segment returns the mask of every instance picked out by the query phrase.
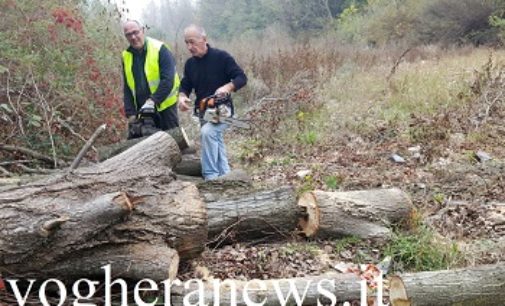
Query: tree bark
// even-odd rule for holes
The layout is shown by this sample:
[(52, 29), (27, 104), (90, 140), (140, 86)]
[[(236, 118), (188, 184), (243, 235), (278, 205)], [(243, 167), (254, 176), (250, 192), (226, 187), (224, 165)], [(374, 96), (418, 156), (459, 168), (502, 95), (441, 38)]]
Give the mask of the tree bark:
[(183, 154), (181, 162), (176, 165), (173, 170), (176, 174), (187, 176), (202, 177), (202, 167), (200, 159), (200, 157), (195, 154)]
[[(360, 300), (360, 290), (359, 277), (353, 274), (338, 274), (334, 273), (326, 275), (284, 279), (258, 280), (253, 282), (249, 282), (247, 289), (247, 296), (249, 300), (255, 303), (264, 303), (263, 306), (294, 305), (318, 305), (318, 300), (324, 305), (329, 305), (330, 301), (326, 296), (321, 293), (323, 288), (334, 295), (339, 303), (346, 301)], [(217, 284), (213, 281), (205, 283), (202, 290), (203, 294), (204, 303), (209, 305), (251, 305), (251, 302), (247, 302), (244, 298), (244, 294), (247, 282), (235, 280), (222, 281), (221, 285)], [(172, 305), (186, 305), (183, 300), (185, 297), (193, 306), (199, 302), (199, 297), (197, 293), (191, 293), (201, 289), (193, 282), (188, 289), (184, 289), (183, 286), (176, 286), (172, 287)], [(297, 303), (294, 297), (293, 293), (289, 294), (291, 288), (298, 291), (300, 299), (301, 299), (306, 289), (306, 294), (301, 303)], [(232, 292), (236, 292), (236, 304), (232, 300)], [(289, 296), (286, 304), (281, 302), (278, 295), (279, 293), (284, 301)], [(257, 281), (264, 283), (264, 288), (261, 288)], [(318, 283), (320, 287), (318, 290)]]
[(307, 237), (316, 236), (323, 238), (338, 238), (351, 235), (363, 238), (388, 238), (391, 233), (391, 225), (400, 223), (409, 220), (413, 209), (411, 201), (405, 193), (398, 189), (378, 189), (374, 190), (337, 192), (314, 191), (305, 193), (300, 197), (299, 206), (305, 207), (308, 216), (300, 221), (300, 226)]
[(393, 304), (402, 305), (422, 306), (425, 305), (454, 305), (469, 306), (492, 305), (502, 305), (505, 300), (505, 264), (504, 262), (493, 265), (485, 265), (467, 268), (452, 270), (425, 272), (403, 274), (399, 276), (395, 276), (390, 279), (390, 297)]
[[(133, 146), (146, 139), (151, 136), (147, 136), (141, 138), (131, 139), (121, 142), (113, 144), (107, 146), (103, 146), (98, 148), (98, 160), (103, 161), (121, 153)], [(189, 147), (189, 140), (182, 126), (162, 132), (168, 134), (174, 139), (178, 146), (181, 151)]]
[(209, 220), (208, 227), (209, 237), (209, 241), (214, 242), (225, 240), (227, 238), (234, 240), (250, 240), (256, 238), (268, 236), (288, 236), (295, 230), (301, 210), (297, 207), (295, 190), (291, 187), (283, 187), (274, 190), (262, 191), (246, 194), (240, 194), (227, 198), (222, 197), (218, 199), (212, 198), (215, 194), (211, 196), (207, 195), (207, 205)]
[(71, 254), (68, 258), (44, 267), (44, 277), (47, 278), (55, 277), (61, 279), (62, 275), (67, 280), (76, 280), (80, 278), (84, 275), (91, 278), (99, 279), (104, 273), (106, 266), (110, 264), (110, 269), (112, 278), (117, 278), (137, 280), (142, 279), (147, 277), (155, 281), (160, 282), (169, 279), (175, 279), (178, 271), (179, 259), (177, 251), (162, 244), (152, 244), (147, 242), (133, 244), (98, 247), (81, 251)]
[[(103, 254), (125, 253), (124, 262), (139, 262), (139, 266), (146, 262), (138, 252), (132, 252), (130, 259), (124, 250), (126, 245), (131, 249), (139, 250), (136, 245), (148, 243), (152, 245), (151, 253), (166, 249), (168, 257), (158, 259), (162, 268), (170, 267), (170, 262), (176, 262), (175, 257), (170, 255), (169, 247), (178, 251), (181, 258), (193, 258), (203, 251), (207, 234), (207, 214), (205, 206), (195, 185), (190, 183), (175, 181), (171, 169), (180, 159), (180, 152), (174, 140), (165, 133), (157, 133), (130, 149), (100, 164), (90, 167), (77, 169), (71, 173), (58, 175), (23, 186), (5, 188), (0, 191), (0, 272), (21, 275), (40, 275), (46, 269), (54, 269), (62, 262), (77, 260), (87, 260), (82, 254), (92, 256), (96, 252)], [(96, 268), (106, 261), (97, 260)], [(135, 271), (149, 271), (146, 266)]]

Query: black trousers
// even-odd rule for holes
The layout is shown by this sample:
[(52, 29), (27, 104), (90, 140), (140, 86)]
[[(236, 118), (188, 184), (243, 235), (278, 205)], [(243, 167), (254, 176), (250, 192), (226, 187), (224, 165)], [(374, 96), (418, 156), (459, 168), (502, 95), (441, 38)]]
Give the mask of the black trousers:
[(158, 116), (156, 116), (155, 121), (156, 127), (160, 128), (162, 130), (166, 130), (174, 128), (179, 126), (177, 103), (160, 112), (158, 112)]

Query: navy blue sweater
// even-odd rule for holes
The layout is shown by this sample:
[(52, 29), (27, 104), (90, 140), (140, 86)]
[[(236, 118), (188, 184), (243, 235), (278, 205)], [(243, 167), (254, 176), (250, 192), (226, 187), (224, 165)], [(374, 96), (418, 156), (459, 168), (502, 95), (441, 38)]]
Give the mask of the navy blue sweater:
[(208, 96), (213, 95), (218, 88), (232, 81), (236, 90), (242, 88), (247, 82), (247, 78), (244, 72), (238, 65), (232, 56), (225, 51), (208, 46), (208, 52), (202, 58), (194, 57), (189, 58), (185, 63), (183, 79), (181, 81), (180, 91), (189, 97), (190, 93), (194, 90), (196, 95), (196, 102)]

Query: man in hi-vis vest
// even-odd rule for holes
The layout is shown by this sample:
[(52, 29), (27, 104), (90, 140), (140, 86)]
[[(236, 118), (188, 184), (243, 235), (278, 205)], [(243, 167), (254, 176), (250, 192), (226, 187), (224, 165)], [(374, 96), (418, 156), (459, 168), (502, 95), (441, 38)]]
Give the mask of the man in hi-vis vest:
[(123, 23), (123, 28), (124, 34), (130, 45), (122, 54), (124, 85), (124, 108), (129, 124), (134, 122), (138, 113), (155, 113), (154, 120), (156, 127), (162, 130), (166, 130), (179, 126), (177, 107), (177, 98), (180, 81), (176, 71), (175, 59), (167, 46), (163, 43), (157, 40), (144, 35), (144, 28), (139, 21), (130, 20)]

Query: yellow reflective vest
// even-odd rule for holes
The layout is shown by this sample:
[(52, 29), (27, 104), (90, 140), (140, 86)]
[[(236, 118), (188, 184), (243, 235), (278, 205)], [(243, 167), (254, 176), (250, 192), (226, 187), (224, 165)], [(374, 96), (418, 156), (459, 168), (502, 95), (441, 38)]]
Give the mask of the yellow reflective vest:
[[(151, 93), (154, 93), (157, 89), (160, 82), (159, 59), (159, 53), (160, 49), (164, 43), (155, 39), (146, 36), (145, 42), (147, 45), (147, 51), (144, 69), (146, 77)], [(135, 106), (137, 109), (137, 105), (135, 89), (135, 83), (132, 70), (133, 66), (133, 54), (127, 50), (124, 50), (122, 54), (124, 71), (126, 79), (126, 82), (132, 93)], [(175, 72), (172, 90), (166, 99), (157, 105), (157, 110), (162, 111), (176, 103), (180, 82), (177, 72)]]

